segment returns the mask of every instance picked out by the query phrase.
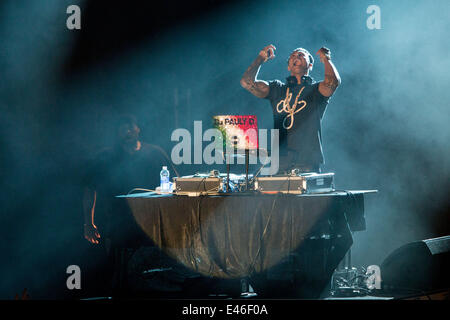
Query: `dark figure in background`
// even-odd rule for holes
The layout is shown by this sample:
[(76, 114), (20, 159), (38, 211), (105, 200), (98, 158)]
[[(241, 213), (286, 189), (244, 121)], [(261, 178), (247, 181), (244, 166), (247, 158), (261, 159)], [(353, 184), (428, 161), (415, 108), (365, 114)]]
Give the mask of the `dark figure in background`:
[(160, 180), (159, 174), (162, 166), (166, 165), (171, 172), (172, 176), (176, 173), (169, 158), (163, 149), (155, 145), (145, 143), (139, 139), (140, 129), (134, 116), (127, 115), (119, 118), (116, 128), (117, 139), (115, 145), (100, 152), (89, 167), (85, 182), (84, 203), (84, 236), (89, 242), (97, 244), (103, 233), (108, 236), (110, 224), (114, 208), (112, 207), (115, 196), (126, 194), (134, 188), (154, 189), (159, 186)]
[(329, 99), (333, 94), (340, 83), (340, 77), (334, 65), (331, 61), (331, 54), (329, 49), (322, 47), (317, 53), (325, 68), (325, 76), (323, 81), (316, 83), (309, 75), (314, 63), (313, 57), (306, 49), (298, 48), (293, 51), (288, 60), (288, 70), (291, 74), (285, 83), (278, 80), (266, 81), (257, 79), (257, 75), (263, 63), (275, 57), (274, 52), (276, 48), (272, 45), (267, 45), (260, 53), (244, 74), (241, 80), (241, 85), (256, 97), (268, 99), (271, 103), (274, 117), (274, 128), (280, 130), (280, 166), (279, 173), (287, 173), (296, 168), (303, 172), (320, 172), (320, 167), (324, 162), (321, 138), (321, 121), (326, 109)]
[[(160, 173), (162, 166), (167, 166), (173, 178), (177, 173), (165, 151), (160, 147), (141, 141), (139, 137), (140, 129), (134, 116), (127, 115), (119, 118), (116, 127), (116, 141), (114, 146), (101, 151), (88, 167), (84, 183), (83, 207), (84, 211), (84, 238), (93, 244), (99, 244), (105, 249), (107, 269), (103, 271), (108, 274), (105, 281), (110, 282), (113, 272), (117, 273), (119, 267), (117, 261), (123, 259), (123, 248), (136, 248), (142, 245), (148, 245), (146, 237), (137, 226), (125, 205), (125, 201), (116, 198), (116, 196), (126, 194), (135, 188), (154, 189), (160, 184)], [(118, 286), (117, 281), (112, 286)]]

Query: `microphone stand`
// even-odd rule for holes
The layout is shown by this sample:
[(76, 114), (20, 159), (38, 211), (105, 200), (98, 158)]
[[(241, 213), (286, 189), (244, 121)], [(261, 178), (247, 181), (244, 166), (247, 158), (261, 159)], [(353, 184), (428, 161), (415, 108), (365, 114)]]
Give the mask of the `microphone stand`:
[(230, 186), (229, 182), (230, 174), (230, 164), (227, 157), (226, 148), (224, 152), (224, 156), (226, 163), (227, 176), (226, 181), (226, 191), (227, 193), (230, 192)]
[(246, 178), (245, 191), (248, 191), (248, 179), (249, 163), (249, 150), (247, 147), (245, 150), (245, 162)]

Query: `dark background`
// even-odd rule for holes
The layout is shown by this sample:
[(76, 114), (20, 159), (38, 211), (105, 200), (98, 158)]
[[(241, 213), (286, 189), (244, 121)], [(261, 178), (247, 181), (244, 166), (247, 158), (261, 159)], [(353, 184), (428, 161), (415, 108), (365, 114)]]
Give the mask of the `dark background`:
[[(0, 158), (1, 204), (0, 231), (1, 299), (11, 299), (26, 286), (32, 298), (67, 298), (76, 295), (65, 288), (66, 267), (74, 263), (82, 267), (94, 260), (96, 249), (82, 238), (82, 190), (81, 177), (87, 160), (101, 148), (111, 145), (113, 140), (113, 121), (118, 114), (129, 112), (139, 116), (144, 141), (163, 146), (169, 154), (174, 144), (169, 136), (175, 128), (192, 129), (194, 120), (210, 121), (212, 114), (256, 114), (261, 128), (272, 128), (271, 108), (267, 101), (257, 99), (240, 87), (239, 80), (260, 49), (271, 43), (277, 47), (276, 58), (262, 67), (259, 79), (284, 79), (287, 75), (286, 60), (292, 49), (301, 46), (315, 53), (322, 45), (332, 49), (334, 62), (341, 74), (342, 84), (332, 98), (324, 119), (323, 136), (326, 163), (324, 171), (336, 172), (336, 188), (349, 190), (378, 189), (379, 193), (366, 196), (367, 231), (354, 234), (353, 265), (360, 266), (379, 264), (394, 249), (409, 242), (449, 234), (449, 106), (449, 11), (449, 1), (336, 1), (168, 1), (157, 4), (149, 1), (5, 0), (0, 3)], [(66, 29), (66, 7), (77, 3), (82, 9), (82, 30)], [(366, 8), (373, 3), (381, 7), (381, 30), (368, 30)], [(317, 80), (323, 79), (323, 67), (317, 60), (312, 75)], [(181, 174), (191, 174), (205, 167), (189, 167)]]

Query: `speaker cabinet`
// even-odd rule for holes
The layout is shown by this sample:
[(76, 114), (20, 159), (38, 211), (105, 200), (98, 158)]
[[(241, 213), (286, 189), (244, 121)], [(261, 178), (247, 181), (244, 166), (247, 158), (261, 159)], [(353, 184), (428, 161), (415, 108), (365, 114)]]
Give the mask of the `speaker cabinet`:
[(407, 244), (393, 251), (384, 261), (380, 267), (384, 290), (392, 292), (401, 292), (410, 294), (427, 292), (450, 288), (450, 235), (442, 237), (418, 241)]

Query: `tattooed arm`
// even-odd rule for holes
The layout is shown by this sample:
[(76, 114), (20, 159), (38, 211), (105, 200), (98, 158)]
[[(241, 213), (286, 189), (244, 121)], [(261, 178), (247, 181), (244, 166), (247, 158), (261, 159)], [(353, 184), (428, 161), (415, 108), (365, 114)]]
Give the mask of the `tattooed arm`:
[(257, 57), (254, 61), (248, 68), (244, 74), (240, 81), (241, 86), (257, 97), (261, 98), (265, 98), (269, 93), (269, 84), (265, 81), (256, 79), (261, 66), (266, 61), (275, 57), (274, 52), (275, 48), (272, 44), (262, 49)]
[(330, 97), (335, 91), (341, 82), (339, 74), (335, 66), (331, 61), (331, 54), (329, 49), (322, 47), (317, 53), (320, 57), (321, 62), (324, 63), (325, 72), (325, 76), (323, 81), (319, 85), (319, 91), (322, 95), (326, 97)]

